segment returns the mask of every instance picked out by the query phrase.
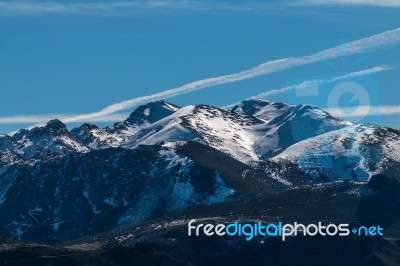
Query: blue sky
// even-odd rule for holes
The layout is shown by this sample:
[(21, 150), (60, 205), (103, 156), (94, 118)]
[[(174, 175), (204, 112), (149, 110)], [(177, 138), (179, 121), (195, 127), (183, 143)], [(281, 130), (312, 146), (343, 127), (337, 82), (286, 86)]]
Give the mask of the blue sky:
[[(248, 70), (266, 62), (292, 57), (304, 62), (304, 57), (342, 44), (340, 54), (328, 59), (320, 55), (318, 60), (282, 67), (281, 61), (271, 67), (276, 70), (237, 78), (229, 83), (205, 86), (201, 89), (184, 91), (166, 100), (179, 105), (204, 103), (219, 106), (225, 106), (271, 90), (279, 90), (266, 98), (273, 101), (313, 104), (333, 111), (344, 107), (351, 114), (343, 118), (353, 121), (377, 124), (400, 128), (400, 96), (399, 84), (400, 70), (400, 51), (399, 32), (390, 32), (383, 43), (355, 53), (350, 52), (345, 44), (381, 34), (399, 28), (400, 5), (397, 1), (387, 0), (374, 4), (367, 0), (337, 0), (329, 5), (321, 1), (271, 1), (267, 2), (231, 1), (227, 2), (209, 1), (100, 1), (64, 1), (0, 1), (0, 132), (5, 133), (42, 122), (55, 117), (62, 118), (71, 127), (89, 120), (101, 125), (108, 125), (120, 120), (135, 108), (134, 102), (111, 107), (100, 115), (73, 117), (98, 112), (110, 105), (180, 87), (188, 83)], [(367, 92), (368, 97), (353, 95), (351, 89), (342, 95), (331, 94), (344, 82), (351, 82)], [(299, 85), (305, 82), (313, 86), (305, 93), (299, 92)], [(366, 114), (361, 108), (353, 114), (358, 105), (372, 106)], [(333, 98), (338, 99), (337, 106), (328, 105)]]

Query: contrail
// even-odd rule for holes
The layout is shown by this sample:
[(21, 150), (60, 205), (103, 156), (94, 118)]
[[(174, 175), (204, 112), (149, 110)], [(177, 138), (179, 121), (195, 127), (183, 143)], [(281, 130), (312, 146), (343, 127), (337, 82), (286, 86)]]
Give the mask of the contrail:
[[(185, 84), (179, 87), (167, 90), (154, 94), (140, 97), (116, 103), (106, 107), (100, 111), (81, 115), (76, 115), (61, 119), (64, 123), (92, 121), (94, 119), (116, 113), (133, 107), (134, 106), (148, 102), (162, 99), (166, 99), (198, 90), (214, 86), (235, 82), (273, 73), (292, 68), (306, 65), (318, 62), (322, 59), (329, 60), (342, 56), (343, 44), (335, 47), (326, 49), (310, 55), (299, 57), (291, 57), (265, 62), (253, 68), (236, 73), (215, 77), (200, 80)], [(366, 51), (386, 48), (400, 43), (400, 28), (387, 31), (345, 44), (346, 56), (360, 54)]]
[[(64, 120), (66, 123), (71, 122), (85, 121), (94, 117), (106, 115), (128, 109), (136, 105), (151, 101), (170, 98), (194, 91), (214, 86), (230, 83), (276, 72), (295, 67), (302, 66), (318, 62), (323, 58), (327, 60), (337, 58), (342, 55), (343, 45), (339, 45), (307, 56), (297, 57), (292, 57), (270, 61), (266, 62), (248, 70), (242, 71), (237, 73), (204, 79), (192, 82), (179, 87), (154, 94), (140, 97), (132, 99), (111, 105), (101, 110), (101, 111), (78, 116), (71, 117)], [(365, 38), (345, 44), (346, 54), (351, 55), (359, 54), (369, 50), (374, 50), (379, 49), (400, 43), (400, 28), (388, 31)]]
[[(303, 81), (303, 82), (276, 89), (269, 90), (247, 98), (247, 100), (253, 99), (266, 98), (277, 95), (286, 93), (290, 91), (297, 90), (306, 90), (311, 87), (317, 85), (321, 84), (325, 84), (347, 79), (368, 75), (381, 72), (387, 71), (393, 68), (389, 66), (384, 65), (378, 66), (371, 68), (353, 72), (338, 76), (327, 79), (319, 79)], [(228, 109), (238, 104), (240, 102), (237, 102), (221, 107), (223, 109)]]
[(393, 69), (389, 66), (384, 65), (382, 66), (378, 66), (368, 69), (353, 72), (339, 76), (334, 77), (327, 79), (311, 80), (302, 82), (302, 83), (285, 87), (279, 89), (267, 91), (256, 95), (248, 98), (250, 99), (269, 97), (275, 95), (285, 93), (292, 90), (299, 89), (306, 89), (313, 85), (324, 84), (352, 78), (373, 74), (390, 70)]
[[(306, 90), (311, 87), (321, 84), (325, 84), (348, 79), (372, 74), (387, 71), (394, 68), (384, 65), (382, 66), (378, 66), (368, 69), (357, 71), (334, 77), (327, 79), (323, 79), (309, 80), (296, 84), (284, 87), (277, 89), (267, 91), (247, 98), (247, 100), (271, 97), (277, 95), (286, 93), (290, 91), (297, 90)], [(328, 108), (325, 110), (332, 115), (338, 117), (344, 118), (348, 118), (363, 117), (367, 112), (367, 116), (374, 116), (393, 115), (400, 114), (400, 105), (380, 105), (376, 106), (368, 105), (363, 106), (359, 106), (356, 112), (350, 108)], [(221, 107), (223, 109), (228, 109), (238, 104), (239, 102), (231, 104)], [(349, 112), (344, 112), (345, 109), (349, 109)]]

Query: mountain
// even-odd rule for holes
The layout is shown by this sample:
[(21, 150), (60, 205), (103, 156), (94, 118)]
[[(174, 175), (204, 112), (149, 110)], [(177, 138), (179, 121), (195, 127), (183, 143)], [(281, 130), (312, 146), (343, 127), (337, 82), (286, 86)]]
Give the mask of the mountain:
[(134, 136), (140, 130), (170, 115), (179, 110), (178, 106), (162, 101), (155, 102), (152, 102), (141, 106), (136, 109), (125, 121), (116, 123), (112, 128), (99, 128), (95, 125), (86, 123), (79, 127), (72, 130), (71, 135), (80, 142), (89, 147), (95, 149), (114, 147), (118, 147)]
[[(334, 118), (327, 113), (317, 107), (304, 105), (295, 106), (281, 103), (273, 103), (263, 100), (249, 100), (239, 104), (231, 110), (226, 110), (206, 105), (189, 106), (182, 108), (161, 101), (142, 106), (133, 112), (129, 118), (122, 123), (116, 123), (113, 128), (99, 129), (92, 129), (86, 124), (79, 128), (72, 131), (73, 135), (87, 145), (94, 147), (114, 147), (119, 146), (133, 148), (140, 144), (146, 144), (150, 145), (162, 142), (185, 141), (197, 141), (223, 151), (244, 162), (268, 158), (280, 152), (292, 144), (297, 142), (320, 134), (351, 125), (349, 122)], [(306, 129), (298, 125), (309, 125)]]
[[(249, 201), (264, 202), (258, 206), (261, 213), (277, 202), (299, 205), (316, 199), (301, 200), (297, 197), (316, 191), (340, 201), (350, 195), (355, 205), (372, 190), (369, 186), (372, 177), (382, 174), (399, 182), (400, 157), (395, 148), (399, 146), (400, 134), (398, 130), (371, 125), (355, 124), (334, 117), (317, 107), (308, 105), (292, 105), (261, 100), (247, 100), (228, 110), (206, 105), (194, 105), (181, 107), (162, 101), (145, 104), (137, 108), (126, 120), (105, 128), (87, 123), (70, 131), (60, 120), (51, 120), (44, 126), (28, 130), (22, 129), (12, 136), (0, 135), (0, 227), (0, 233), (17, 239), (55, 243), (95, 234), (111, 232), (200, 206), (208, 206), (201, 211), (215, 210), (215, 215), (219, 215), (221, 211), (218, 204), (227, 204), (246, 217), (247, 213), (241, 206)], [(393, 198), (384, 202), (397, 202), (395, 194), (391, 194)]]
[(272, 158), (272, 161), (281, 163), (293, 163), (303, 170), (316, 181), (325, 179), (334, 181), (335, 180), (354, 179), (360, 181), (366, 182), (375, 174), (388, 174), (397, 178), (400, 173), (400, 153), (397, 149), (400, 145), (400, 132), (397, 130), (370, 125), (353, 125), (342, 129), (336, 130), (311, 138), (301, 141), (291, 146), (278, 155)]
[(12, 150), (23, 155), (25, 158), (29, 158), (39, 156), (43, 153), (48, 153), (57, 154), (61, 156), (70, 152), (85, 152), (90, 151), (88, 147), (73, 138), (73, 137), (69, 132), (64, 124), (56, 119), (49, 121), (44, 127), (36, 127), (30, 130), (22, 129), (12, 136), (12, 141), (14, 145)]
[(254, 147), (259, 157), (265, 159), (279, 153), (294, 143), (334, 130), (343, 128), (352, 124), (350, 122), (335, 118), (323, 110), (311, 105), (290, 105), (283, 103), (274, 103), (264, 100), (247, 100), (233, 107), (232, 112), (248, 116), (252, 116), (265, 121), (265, 133), (256, 140)]

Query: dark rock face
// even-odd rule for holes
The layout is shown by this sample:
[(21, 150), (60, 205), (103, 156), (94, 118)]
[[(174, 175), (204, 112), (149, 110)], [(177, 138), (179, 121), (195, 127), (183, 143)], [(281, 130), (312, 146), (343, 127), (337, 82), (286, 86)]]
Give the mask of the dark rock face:
[(389, 227), (394, 223), (400, 220), (400, 183), (394, 178), (393, 178), (381, 174), (372, 176), (366, 188), (368, 192), (363, 194), (359, 207), (357, 211), (357, 215), (362, 222), (367, 226), (380, 225), (385, 228)]
[[(397, 265), (400, 261), (400, 244), (398, 230), (399, 226), (394, 223), (385, 228), (385, 237), (367, 237), (351, 235), (347, 237), (298, 236), (289, 238), (283, 241), (278, 237), (265, 237), (257, 236), (247, 242), (243, 236), (208, 237), (204, 235), (188, 237), (187, 232), (187, 222), (192, 219), (213, 224), (240, 221), (244, 223), (254, 223), (254, 219), (271, 222), (282, 221), (290, 223), (296, 221), (307, 224), (318, 221), (333, 221), (337, 223), (348, 223), (352, 226), (362, 225), (365, 217), (355, 215), (358, 209), (364, 204), (362, 199), (350, 192), (355, 190), (366, 190), (369, 186), (348, 183), (314, 189), (289, 190), (276, 195), (265, 194), (257, 198), (194, 206), (178, 212), (168, 214), (160, 218), (147, 220), (120, 230), (92, 236), (54, 246), (30, 244), (4, 238), (0, 243), (2, 247), (8, 247), (0, 250), (0, 263), (15, 265), (130, 265), (134, 264), (143, 265), (222, 265), (226, 264), (239, 265), (353, 265)], [(388, 191), (379, 175), (373, 178), (381, 184), (372, 184), (374, 193), (384, 194)], [(374, 208), (369, 211), (369, 217), (376, 217), (384, 213)]]
[(96, 233), (108, 231), (187, 207), (191, 205), (216, 202), (229, 199), (234, 190), (228, 187), (218, 171), (198, 164), (188, 157), (181, 156), (161, 146), (140, 146), (133, 150), (112, 148), (81, 154), (71, 154), (31, 165), (17, 165), (9, 167), (2, 176), (3, 186), (9, 186), (0, 206), (1, 234), (10, 235), (18, 239), (26, 239), (52, 243)]

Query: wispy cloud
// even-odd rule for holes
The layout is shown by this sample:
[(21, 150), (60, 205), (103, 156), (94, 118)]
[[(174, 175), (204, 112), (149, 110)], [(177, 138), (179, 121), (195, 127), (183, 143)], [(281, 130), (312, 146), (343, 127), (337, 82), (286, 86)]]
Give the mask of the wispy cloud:
[[(309, 80), (296, 84), (284, 87), (277, 89), (267, 91), (248, 98), (248, 100), (253, 99), (266, 98), (286, 93), (290, 91), (297, 90), (305, 90), (312, 88), (321, 84), (327, 84), (335, 82), (373, 74), (390, 70), (393, 68), (389, 66), (384, 65), (382, 66), (378, 66), (368, 69), (357, 71), (334, 77), (327, 79), (321, 79)], [(396, 115), (400, 114), (400, 105), (380, 105), (376, 106), (368, 105), (363, 106), (359, 106), (355, 109), (351, 107), (347, 108), (348, 107), (326, 108), (326, 109), (331, 115), (342, 118), (353, 118), (369, 116), (377, 116)], [(228, 109), (238, 104), (238, 102), (232, 104), (220, 107), (224, 109)]]
[(396, 0), (300, 0), (296, 1), (288, 2), (295, 5), (308, 6), (334, 6), (338, 5), (345, 6), (366, 6), (387, 7), (400, 7), (400, 1)]
[(174, 1), (140, 1), (108, 2), (74, 2), (70, 3), (49, 1), (0, 1), (0, 10), (24, 13), (78, 13), (118, 11), (127, 10), (171, 9), (205, 9), (198, 2)]
[[(378, 66), (371, 68), (352, 72), (338, 76), (327, 79), (317, 79), (304, 81), (300, 83), (287, 86), (277, 89), (272, 89), (247, 98), (247, 100), (263, 98), (267, 98), (286, 93), (295, 90), (299, 91), (303, 90), (307, 90), (321, 84), (327, 84), (339, 81), (358, 77), (377, 73), (387, 71), (393, 69), (389, 66), (383, 65), (382, 66)], [(236, 102), (222, 107), (220, 108), (226, 109), (230, 108), (234, 106), (240, 102)]]
[(327, 79), (310, 80), (302, 82), (302, 83), (284, 87), (279, 89), (271, 90), (264, 92), (254, 96), (250, 97), (250, 99), (259, 98), (265, 98), (288, 92), (294, 90), (305, 90), (316, 85), (323, 84), (332, 83), (337, 81), (349, 79), (358, 77), (377, 73), (393, 69), (389, 66), (382, 65), (384, 66), (378, 66), (368, 69), (353, 72), (338, 76)]
[(363, 6), (400, 7), (399, 0), (302, 0), (291, 0), (272, 3), (268, 3), (260, 1), (231, 2), (184, 0), (143, 0), (129, 1), (125, 0), (115, 2), (100, 0), (98, 2), (78, 1), (73, 2), (55, 1), (42, 1), (38, 0), (30, 1), (26, 0), (14, 1), (0, 0), (0, 13), (8, 15), (29, 15), (52, 14), (94, 14), (111, 15), (129, 13), (177, 11), (194, 11), (198, 12), (213, 11), (238, 12), (253, 12), (268, 11), (287, 8), (293, 6), (330, 6), (334, 5), (351, 6)]
[(250, 2), (242, 4), (218, 2), (206, 1), (172, 0), (123, 1), (111, 2), (110, 1), (90, 2), (70, 2), (44, 1), (4, 1), (0, 0), (0, 11), (12, 12), (14, 14), (94, 14), (107, 14), (105, 15), (135, 12), (170, 11), (239, 11), (243, 12), (248, 11), (256, 11), (276, 9), (281, 7), (258, 2)]
[(373, 50), (382, 49), (391, 46), (400, 44), (400, 28), (388, 31), (342, 45), (327, 49), (321, 51), (310, 55), (298, 57), (291, 57), (265, 62), (253, 68), (239, 72), (231, 74), (199, 80), (185, 84), (179, 87), (167, 90), (161, 92), (116, 103), (106, 107), (100, 111), (86, 114), (69, 116), (62, 119), (64, 123), (93, 121), (100, 118), (131, 108), (137, 105), (152, 101), (171, 98), (180, 95), (214, 86), (235, 82), (273, 73), (291, 68), (298, 67), (318, 62), (322, 59), (327, 60), (337, 58), (343, 55), (343, 49), (345, 48), (347, 56), (359, 54), (369, 50)]

